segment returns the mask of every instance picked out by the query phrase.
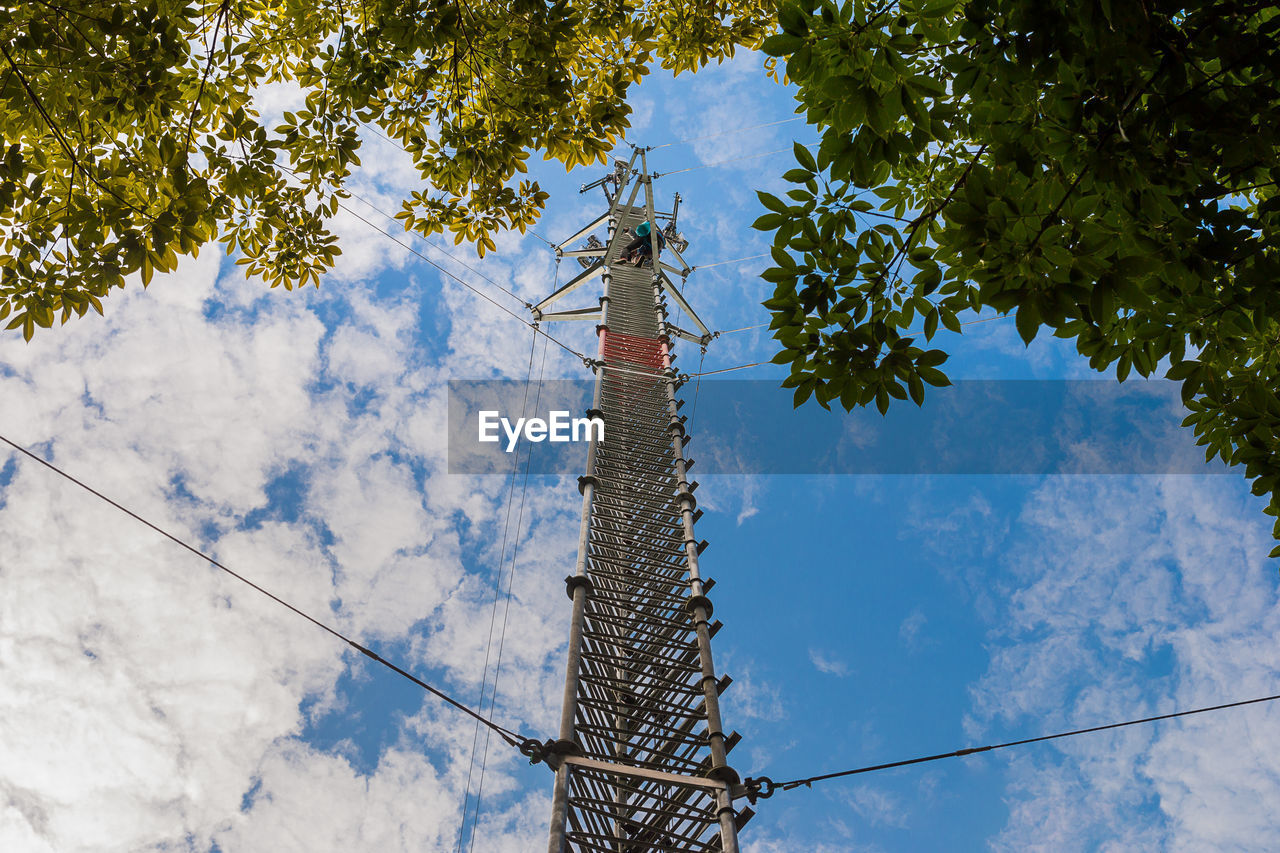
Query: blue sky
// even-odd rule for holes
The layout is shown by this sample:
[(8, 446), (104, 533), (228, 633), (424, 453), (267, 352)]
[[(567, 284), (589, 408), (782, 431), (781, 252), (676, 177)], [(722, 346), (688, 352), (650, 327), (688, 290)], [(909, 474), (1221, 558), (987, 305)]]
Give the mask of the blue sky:
[[(500, 594), (497, 624), (508, 621), (494, 716), (540, 737), (555, 732), (569, 610), (561, 579), (572, 568), (580, 501), (571, 480), (537, 476), (518, 488), (509, 525), (505, 479), (447, 474), (444, 409), (448, 379), (525, 378), (530, 331), (362, 223), (342, 216), (343, 261), (319, 291), (268, 292), (210, 249), (172, 275), (112, 296), (106, 313), (22, 342), (0, 340), (0, 429), (144, 515), (208, 548), (224, 562), (472, 704), (479, 700), (498, 567), (516, 566), (509, 609)], [(731, 760), (742, 773), (784, 779), (1274, 692), (1274, 645), (1280, 614), (1264, 506), (1237, 476), (718, 476), (699, 468), (705, 571), (716, 579), (717, 667), (733, 676), (724, 717), (744, 738)], [(458, 837), (475, 732), (464, 717), (350, 654), (330, 638), (40, 469), (0, 455), (0, 850), (451, 850)], [(742, 836), (748, 851), (1276, 849), (1280, 836), (1267, 804), (1280, 794), (1280, 712), (1255, 708), (821, 784), (765, 800)], [(694, 272), (686, 292), (713, 329), (766, 323), (763, 259), (719, 264), (765, 252), (753, 189), (779, 189), (790, 154), (741, 159), (815, 138), (802, 121), (683, 143), (678, 141), (791, 117), (793, 103), (751, 56), (675, 81), (657, 72), (633, 93), (633, 143), (651, 146), (662, 207), (676, 190)], [(489, 749), (474, 850), (521, 851), (543, 846), (551, 775), (494, 741)], [(1067, 343), (1042, 339), (1025, 349), (1009, 321), (995, 320), (943, 339), (955, 378), (1054, 379), (1091, 376)], [(501, 301), (488, 276), (534, 302), (558, 280), (548, 249), (535, 238), (507, 234), (482, 262), (465, 247), (447, 247), (471, 272), (411, 234), (404, 241)], [(537, 233), (555, 241), (595, 216), (602, 197), (576, 191), (602, 171), (532, 165), (552, 194)], [(415, 185), (403, 156), (371, 134), (353, 208), (372, 219)], [(774, 350), (761, 329), (723, 335), (707, 352), (705, 370), (767, 360)], [(583, 367), (552, 346), (544, 376), (582, 379)], [(551, 330), (581, 350), (591, 342), (583, 323)], [(262, 94), (263, 110), (288, 109), (288, 90)], [(762, 379), (782, 373), (766, 366), (726, 375)], [(681, 368), (696, 368), (697, 349), (684, 347)]]

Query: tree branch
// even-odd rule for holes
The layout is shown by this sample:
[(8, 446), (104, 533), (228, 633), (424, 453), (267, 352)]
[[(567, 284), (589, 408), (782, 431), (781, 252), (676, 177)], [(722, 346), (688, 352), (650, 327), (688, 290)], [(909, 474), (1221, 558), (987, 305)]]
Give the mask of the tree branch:
[(32, 103), (44, 120), (53, 135), (72, 162), (72, 170), (78, 169), (97, 186), (137, 213), (149, 219), (155, 219), (147, 212), (140, 209), (122, 197), (91, 174), (87, 170), (80, 162), (74, 151), (57, 125), (48, 114), (36, 93), (32, 89), (25, 77), (18, 68), (5, 45), (0, 42), (0, 51), (17, 77)]
[(184, 158), (189, 157), (190, 147), (195, 118), (199, 111), (204, 89), (213, 64), (214, 55), (217, 47), (218, 33), (222, 24), (229, 5), (229, 0), (222, 0), (216, 20), (211, 42), (211, 47), (207, 48), (208, 54), (205, 67), (197, 93), (195, 101), (190, 112), (183, 146)]

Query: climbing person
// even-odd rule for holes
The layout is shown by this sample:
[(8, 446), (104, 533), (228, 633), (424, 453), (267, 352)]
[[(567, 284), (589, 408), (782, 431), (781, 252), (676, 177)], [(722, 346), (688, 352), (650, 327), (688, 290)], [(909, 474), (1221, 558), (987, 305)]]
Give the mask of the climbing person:
[[(636, 236), (624, 249), (622, 253), (615, 262), (624, 265), (634, 262), (636, 266), (641, 266), (645, 260), (652, 260), (651, 226), (647, 220), (637, 226), (634, 232)], [(665, 237), (660, 230), (656, 232), (660, 251), (665, 245)]]

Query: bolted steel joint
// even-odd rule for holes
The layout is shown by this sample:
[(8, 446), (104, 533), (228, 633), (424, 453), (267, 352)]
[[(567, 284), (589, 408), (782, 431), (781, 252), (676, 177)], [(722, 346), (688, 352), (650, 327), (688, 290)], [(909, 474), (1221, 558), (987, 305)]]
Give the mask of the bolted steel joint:
[(584, 575), (570, 575), (565, 578), (567, 596), (572, 600), (574, 597), (576, 589), (580, 587), (585, 589), (588, 596), (594, 591), (594, 585), (590, 578)]
[(686, 605), (688, 610), (692, 612), (699, 607), (704, 609), (706, 618), (711, 619), (713, 612), (713, 605), (709, 598), (704, 595), (694, 595), (689, 598)]

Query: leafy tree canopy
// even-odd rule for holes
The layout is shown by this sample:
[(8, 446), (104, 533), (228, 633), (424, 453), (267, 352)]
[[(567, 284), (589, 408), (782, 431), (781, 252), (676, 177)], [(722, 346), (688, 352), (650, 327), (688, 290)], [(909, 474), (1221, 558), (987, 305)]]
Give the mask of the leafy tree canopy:
[[(273, 286), (315, 283), (340, 252), (329, 226), (358, 155), (360, 124), (370, 123), (409, 152), (424, 182), (398, 213), (407, 228), (474, 241), (482, 255), (498, 228), (525, 228), (538, 217), (546, 196), (536, 182), (519, 179), (531, 150), (571, 166), (601, 160), (629, 125), (625, 94), (653, 61), (678, 74), (732, 55), (737, 45), (757, 46), (774, 23), (772, 0), (642, 2), (635, 0), (228, 0), (214, 3), (173, 0), (111, 4), (88, 0), (32, 0), (0, 7), (0, 318), (30, 339), (36, 328), (101, 308), (101, 298), (136, 271), (145, 283), (216, 237)], [(306, 104), (275, 127), (263, 126), (252, 95), (270, 83), (298, 86)]]
[(798, 145), (786, 200), (760, 194), (767, 210), (755, 227), (773, 233), (773, 327), (798, 405), (812, 394), (821, 404), (889, 406), (893, 398), (922, 401), (926, 385), (946, 385), (945, 352), (925, 345), (940, 327), (961, 332), (960, 315), (985, 308), (1015, 315), (1017, 331), (1028, 344), (1042, 328), (1074, 342), (1095, 369), (1148, 376), (1159, 371), (1179, 382), (1198, 440), (1212, 457), (1243, 466), (1256, 495), (1270, 494), (1269, 515), (1280, 515), (1280, 246), (1280, 159), (1280, 12), (1272, 2), (944, 0), (790, 0), (778, 10), (783, 31), (765, 40), (764, 51), (783, 58), (803, 109), (823, 133), (816, 154)]

